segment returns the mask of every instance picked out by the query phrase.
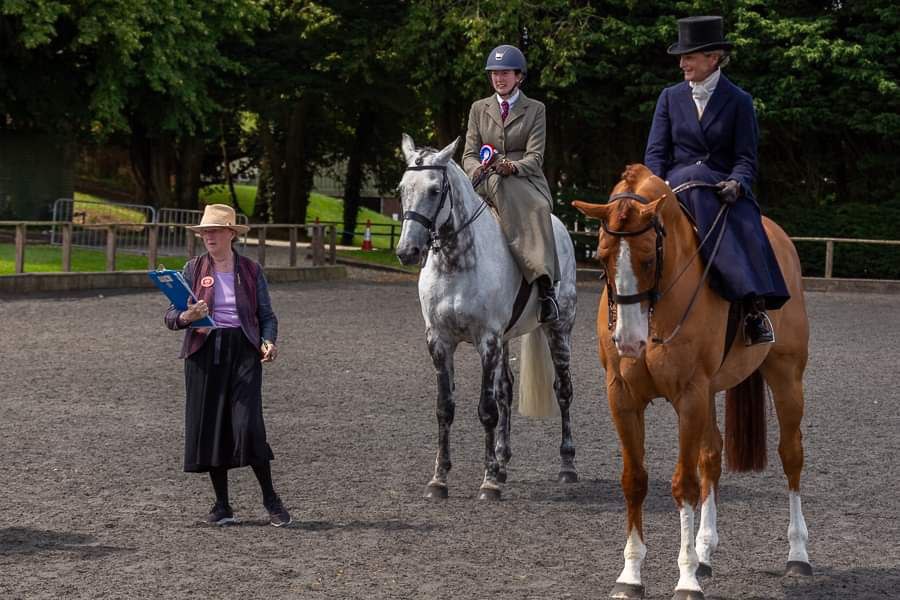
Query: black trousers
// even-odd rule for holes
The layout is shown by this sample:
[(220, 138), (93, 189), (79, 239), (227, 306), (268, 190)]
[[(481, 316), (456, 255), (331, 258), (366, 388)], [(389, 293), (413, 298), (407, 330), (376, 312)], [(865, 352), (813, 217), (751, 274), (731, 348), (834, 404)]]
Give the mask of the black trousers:
[(212, 330), (202, 348), (185, 360), (186, 395), (184, 466), (185, 472), (205, 472), (214, 467), (231, 468), (252, 465), (266, 465), (274, 456), (267, 442), (262, 412), (261, 389), (262, 370), (259, 352), (248, 340), (239, 327)]

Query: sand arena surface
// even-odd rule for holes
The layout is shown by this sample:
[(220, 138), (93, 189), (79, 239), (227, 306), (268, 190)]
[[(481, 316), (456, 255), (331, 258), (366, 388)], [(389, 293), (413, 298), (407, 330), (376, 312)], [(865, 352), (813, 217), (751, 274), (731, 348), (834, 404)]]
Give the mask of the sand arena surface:
[[(475, 351), (466, 345), (457, 353), (457, 408), (451, 444), (450, 500), (435, 504), (422, 499), (436, 451), (435, 384), (413, 280), (404, 276), (355, 274), (350, 281), (273, 286), (273, 301), (281, 323), (279, 361), (264, 368), (264, 402), (276, 487), (297, 521), (287, 529), (266, 526), (258, 488), (249, 468), (231, 472), (232, 505), (245, 524), (222, 529), (199, 525), (214, 500), (207, 477), (181, 472), (183, 393), (180, 335), (163, 327), (164, 300), (156, 292), (0, 301), (0, 439), (5, 457), (0, 494), (0, 598), (454, 598), (605, 598), (622, 568), (624, 502), (619, 486), (621, 460), (605, 401), (594, 326), (599, 287), (583, 284), (573, 345), (574, 425), (580, 483), (557, 485), (559, 422), (513, 417), (511, 474), (501, 504), (475, 501), (482, 472), (483, 435), (476, 408), (480, 376)], [(900, 491), (897, 341), (900, 337), (896, 296), (808, 294), (807, 301), (812, 324), (812, 350), (806, 378), (807, 402), (803, 506), (810, 533), (809, 553), (816, 576), (803, 580), (781, 578), (787, 555), (788, 499), (777, 453), (777, 424), (770, 408), (769, 469), (760, 475), (723, 475), (719, 503), (719, 549), (713, 560), (714, 578), (703, 582), (707, 598), (890, 598), (900, 593)], [(665, 401), (658, 401), (647, 412), (647, 460), (651, 483), (644, 511), (648, 553), (643, 572), (648, 598), (670, 598), (678, 576), (678, 516), (668, 490), (676, 449), (675, 414)]]

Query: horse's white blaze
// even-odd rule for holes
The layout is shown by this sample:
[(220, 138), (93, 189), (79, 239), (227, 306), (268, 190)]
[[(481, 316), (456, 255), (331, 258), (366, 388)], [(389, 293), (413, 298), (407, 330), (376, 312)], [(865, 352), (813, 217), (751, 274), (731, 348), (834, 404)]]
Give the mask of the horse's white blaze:
[[(647, 314), (640, 303), (617, 305), (617, 317), (615, 331), (616, 346), (621, 351), (625, 349), (636, 351), (640, 342), (646, 342), (649, 327)], [(630, 246), (627, 239), (622, 239), (616, 261), (616, 290), (619, 295), (630, 295), (639, 293), (637, 278), (634, 273), (631, 262)]]
[(642, 585), (641, 574), (642, 564), (647, 552), (646, 547), (639, 535), (636, 528), (632, 528), (627, 539), (624, 551), (625, 565), (620, 575), (616, 581), (623, 584)]
[(716, 514), (715, 491), (710, 489), (709, 494), (703, 504), (701, 511), (700, 526), (696, 538), (696, 550), (700, 562), (711, 566), (711, 556), (716, 549), (718, 544), (718, 538), (716, 526), (717, 512)]
[(790, 548), (788, 560), (793, 561), (809, 562), (807, 550), (808, 536), (808, 530), (802, 513), (800, 493), (792, 491), (789, 493), (790, 511), (790, 521), (788, 533)]
[(675, 590), (685, 590), (702, 591), (696, 576), (696, 572), (699, 565), (698, 557), (694, 545), (694, 535), (693, 531), (694, 521), (694, 509), (685, 503), (680, 510), (681, 534), (681, 543), (678, 561), (680, 575)]

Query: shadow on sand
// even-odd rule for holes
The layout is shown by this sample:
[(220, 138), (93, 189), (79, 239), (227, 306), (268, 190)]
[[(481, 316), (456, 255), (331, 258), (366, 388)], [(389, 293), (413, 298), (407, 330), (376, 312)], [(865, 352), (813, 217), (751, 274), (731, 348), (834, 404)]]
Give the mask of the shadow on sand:
[(99, 558), (113, 553), (130, 551), (133, 549), (94, 544), (95, 538), (86, 534), (67, 532), (47, 531), (28, 528), (15, 527), (0, 529), (0, 556), (32, 556), (37, 554), (55, 552), (63, 552), (74, 553), (83, 559)]

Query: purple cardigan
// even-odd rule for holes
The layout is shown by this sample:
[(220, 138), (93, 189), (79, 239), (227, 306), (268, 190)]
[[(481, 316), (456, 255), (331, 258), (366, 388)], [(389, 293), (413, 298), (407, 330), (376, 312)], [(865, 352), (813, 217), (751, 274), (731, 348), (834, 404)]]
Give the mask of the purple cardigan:
[[(234, 261), (236, 277), (235, 298), (242, 331), (253, 346), (259, 350), (262, 339), (275, 343), (277, 336), (277, 318), (272, 308), (266, 279), (263, 271), (258, 263), (235, 252)], [(187, 329), (179, 358), (187, 358), (201, 348), (206, 339), (206, 335), (193, 328), (180, 324), (177, 318), (181, 311), (171, 304), (165, 315), (165, 323), (170, 330)], [(204, 272), (208, 273), (212, 272), (212, 262), (207, 253), (190, 259), (185, 265), (183, 275), (198, 298), (202, 297), (200, 293), (199, 280)]]

